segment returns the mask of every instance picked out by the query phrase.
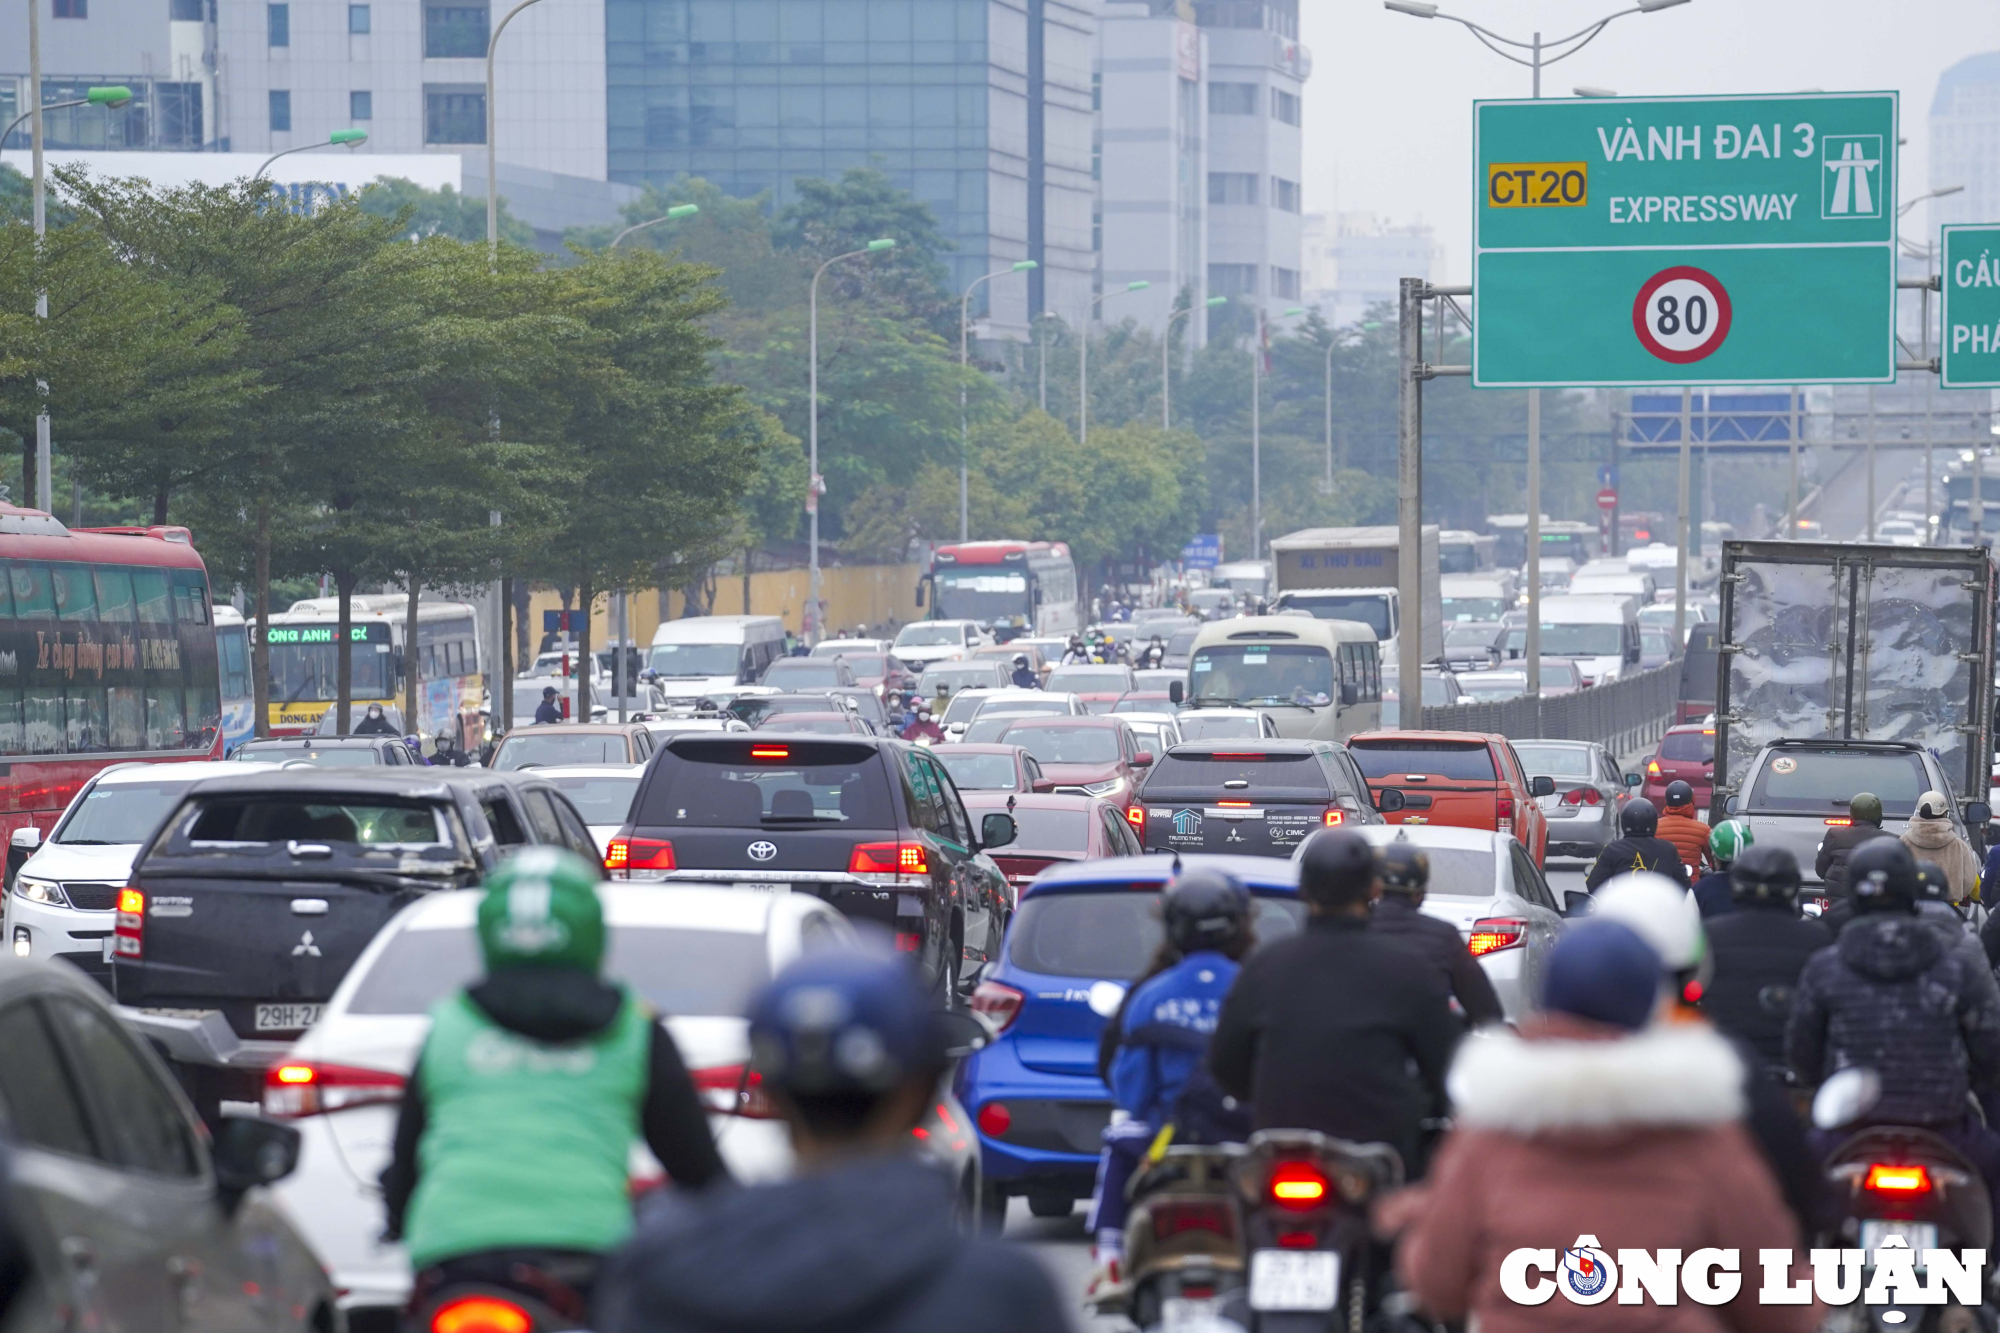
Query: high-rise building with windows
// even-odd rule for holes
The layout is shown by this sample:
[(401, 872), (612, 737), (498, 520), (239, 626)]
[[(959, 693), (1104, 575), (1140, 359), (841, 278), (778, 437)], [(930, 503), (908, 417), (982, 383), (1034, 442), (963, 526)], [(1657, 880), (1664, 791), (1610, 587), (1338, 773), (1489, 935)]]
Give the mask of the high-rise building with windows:
[(1193, 0), (1192, 9), (1206, 36), (1207, 146), (1207, 287), (1210, 294), (1256, 301), (1273, 317), (1302, 300), (1302, 98), (1311, 70), (1311, 55), (1298, 39), (1298, 0)]
[(1950, 67), (1940, 77), (1929, 115), (1929, 189), (1963, 186), (1962, 192), (1929, 201), (1931, 232), (1946, 223), (1988, 222), (2000, 216), (2000, 50), (1967, 57)]
[(770, 192), (775, 208), (790, 202), (799, 178), (836, 178), (851, 167), (874, 167), (928, 205), (954, 250), (943, 256), (957, 290), (992, 270), (1029, 258), (1039, 265), (1026, 279), (985, 284), (974, 307), (990, 309), (990, 334), (1023, 339), (1032, 310), (1077, 310), (1086, 299), (1091, 277), (1091, 53), (1096, 30), (1092, 0), (605, 0), (609, 177), (629, 184), (700, 175), (736, 196)]
[(1372, 212), (1308, 213), (1302, 221), (1306, 304), (1317, 307), (1328, 322), (1338, 328), (1359, 322), (1371, 307), (1397, 301), (1400, 278), (1431, 279), (1442, 256), (1432, 227), (1421, 224), (1392, 224)]

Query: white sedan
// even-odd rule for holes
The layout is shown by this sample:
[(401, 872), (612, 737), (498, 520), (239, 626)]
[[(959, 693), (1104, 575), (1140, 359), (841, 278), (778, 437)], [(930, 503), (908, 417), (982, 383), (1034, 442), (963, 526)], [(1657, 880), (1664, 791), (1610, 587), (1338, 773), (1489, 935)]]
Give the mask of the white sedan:
[(560, 765), (536, 768), (535, 776), (553, 783), (579, 812), (597, 844), (601, 856), (608, 848), (609, 839), (625, 824), (640, 779), (645, 771), (645, 764), (606, 764), (602, 765)]
[[(474, 927), (481, 890), (428, 895), (401, 911), (369, 944), (326, 1006), (323, 1016), (268, 1073), (264, 1110), (294, 1123), (304, 1136), (298, 1169), (275, 1190), (293, 1222), (331, 1273), (344, 1310), (393, 1323), (408, 1295), (411, 1275), (402, 1246), (379, 1240), (386, 1221), (376, 1180), (390, 1159), (401, 1093), (428, 1031), (432, 1007), (483, 972)], [(605, 974), (627, 982), (660, 1012), (705, 1103), (718, 1148), (733, 1177), (742, 1182), (783, 1177), (794, 1165), (789, 1135), (748, 1071), (747, 1003), (772, 975), (802, 952), (856, 943), (853, 925), (827, 904), (806, 895), (738, 890), (607, 884), (600, 889), (611, 944)], [(941, 1089), (939, 1104), (919, 1131), (926, 1149), (956, 1173), (968, 1216), (978, 1196), (978, 1149), (965, 1133), (965, 1112)], [(634, 1152), (633, 1180), (640, 1185), (658, 1182), (661, 1167), (641, 1146)]]

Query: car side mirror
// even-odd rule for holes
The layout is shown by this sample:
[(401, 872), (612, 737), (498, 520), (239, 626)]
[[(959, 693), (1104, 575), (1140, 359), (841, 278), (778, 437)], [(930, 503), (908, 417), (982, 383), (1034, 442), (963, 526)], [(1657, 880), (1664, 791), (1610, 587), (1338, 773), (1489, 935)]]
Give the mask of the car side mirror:
[(1587, 890), (1567, 890), (1563, 896), (1564, 903), (1563, 912), (1564, 917), (1576, 917), (1585, 915), (1589, 912), (1592, 902), (1592, 895)]
[(1142, 751), (1131, 757), (1130, 763), (1137, 768), (1150, 767), (1154, 761), (1154, 756), (1149, 752)]
[(14, 830), (10, 836), (10, 847), (32, 851), (40, 847), (42, 840), (42, 831), (32, 825)]
[(1339, 701), (1342, 706), (1352, 706), (1359, 702), (1359, 686), (1353, 681), (1342, 681), (1339, 688)]
[(1403, 811), (1406, 807), (1406, 797), (1400, 789), (1386, 788), (1375, 794), (1375, 806), (1378, 812), (1386, 814)]
[(1622, 775), (1623, 784), (1629, 788), (1636, 788), (1642, 785), (1643, 781), (1642, 775), (1638, 773), (1627, 772)]
[(994, 1032), (986, 1019), (974, 1012), (942, 1009), (933, 1016), (942, 1024), (946, 1037), (946, 1057), (953, 1060), (961, 1059), (977, 1052), (990, 1043)]
[(1177, 705), (1183, 702), (1185, 695), (1184, 682), (1176, 680), (1169, 683), (1168, 692), (1170, 702)]
[(1036, 793), (1053, 793), (1056, 784), (1053, 778), (1038, 777), (1031, 780), (1031, 790)]
[(1736, 795), (1732, 794), (1725, 798), (1724, 807), (1725, 814), (1733, 815), (1738, 812), (1740, 805), (1739, 799)]
[(921, 608), (925, 605), (925, 601), (926, 591), (924, 582), (920, 580), (916, 586), (914, 595), (916, 607)]
[(218, 1193), (226, 1208), (232, 1209), (251, 1188), (271, 1185), (295, 1171), (301, 1151), (301, 1132), (292, 1126), (257, 1117), (225, 1115), (216, 1125), (211, 1153)]
[(1013, 816), (1002, 812), (989, 812), (982, 817), (980, 838), (982, 851), (1011, 845), (1017, 839), (1017, 826)]
[(1969, 825), (1982, 825), (1991, 821), (1994, 814), (1989, 803), (1975, 800), (1966, 803), (1963, 812), (1964, 821)]
[(1555, 781), (1551, 776), (1532, 776), (1529, 781), (1529, 790), (1531, 797), (1541, 797), (1554, 795), (1556, 790)]

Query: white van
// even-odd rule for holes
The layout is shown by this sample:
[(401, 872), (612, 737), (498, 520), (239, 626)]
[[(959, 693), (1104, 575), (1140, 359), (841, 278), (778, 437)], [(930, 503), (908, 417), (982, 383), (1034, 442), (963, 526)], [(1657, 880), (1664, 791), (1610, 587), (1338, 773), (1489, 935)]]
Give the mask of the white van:
[(1203, 708), (1252, 708), (1272, 720), (1282, 737), (1337, 740), (1380, 726), (1381, 660), (1375, 630), (1360, 622), (1315, 619), (1294, 614), (1238, 618), (1212, 623), (1199, 630), (1192, 648), (1186, 683), (1175, 690), (1184, 720), (1195, 719)]
[(1650, 572), (1635, 569), (1625, 572), (1601, 571), (1585, 568), (1570, 580), (1569, 591), (1572, 595), (1609, 595), (1629, 598), (1642, 606), (1653, 599), (1658, 583)]
[[(1635, 606), (1629, 598), (1614, 596), (1592, 596), (1573, 594), (1544, 598), (1540, 608), (1540, 651), (1544, 657), (1562, 657), (1574, 660), (1586, 686), (1602, 684), (1637, 670), (1640, 659), (1640, 635)], [(1525, 625), (1509, 627), (1504, 644), (1507, 660), (1518, 661), (1525, 653)]]
[(706, 694), (725, 692), (758, 681), (771, 662), (784, 655), (785, 626), (779, 617), (728, 615), (687, 618), (662, 622), (654, 634), (643, 678), (652, 681), (669, 705), (687, 705)]
[(1440, 576), (1439, 585), (1443, 621), (1448, 626), (1455, 622), (1496, 622), (1516, 604), (1512, 573), (1494, 572), (1447, 575)]

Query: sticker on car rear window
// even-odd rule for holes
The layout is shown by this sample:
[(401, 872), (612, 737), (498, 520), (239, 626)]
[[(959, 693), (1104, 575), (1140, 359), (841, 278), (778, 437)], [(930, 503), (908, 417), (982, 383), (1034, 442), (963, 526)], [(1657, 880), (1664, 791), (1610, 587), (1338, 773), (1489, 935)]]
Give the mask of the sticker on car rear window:
[(1796, 759), (1788, 756), (1780, 756), (1773, 759), (1771, 763), (1771, 768), (1774, 773), (1787, 775), (1795, 772), (1798, 766)]

